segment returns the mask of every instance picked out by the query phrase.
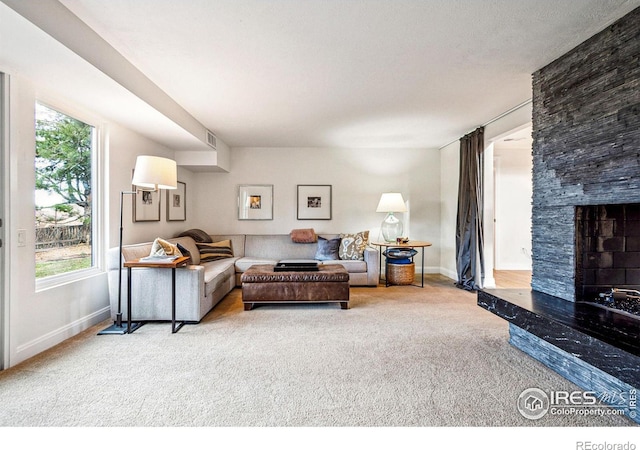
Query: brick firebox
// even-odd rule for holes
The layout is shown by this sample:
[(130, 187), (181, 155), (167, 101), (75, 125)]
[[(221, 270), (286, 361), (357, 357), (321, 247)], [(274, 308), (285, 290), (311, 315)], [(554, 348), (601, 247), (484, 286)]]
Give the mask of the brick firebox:
[(576, 207), (576, 300), (592, 301), (597, 299), (599, 294), (614, 288), (640, 290), (640, 204), (620, 204), (616, 205), (582, 206)]

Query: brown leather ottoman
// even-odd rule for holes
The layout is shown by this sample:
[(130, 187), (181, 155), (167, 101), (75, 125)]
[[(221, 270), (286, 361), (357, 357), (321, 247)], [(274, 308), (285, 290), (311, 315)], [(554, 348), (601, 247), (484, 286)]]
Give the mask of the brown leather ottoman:
[(241, 275), (242, 289), (242, 299), (245, 311), (251, 310), (255, 304), (264, 303), (323, 303), (336, 302), (340, 303), (342, 309), (349, 309), (349, 276), (345, 268), (341, 265), (319, 265), (319, 271), (294, 271), (274, 272), (274, 265), (253, 265)]

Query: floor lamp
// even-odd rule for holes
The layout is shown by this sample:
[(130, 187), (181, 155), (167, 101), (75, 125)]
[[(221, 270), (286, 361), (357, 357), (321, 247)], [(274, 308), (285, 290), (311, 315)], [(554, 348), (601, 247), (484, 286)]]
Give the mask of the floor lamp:
[[(177, 189), (177, 166), (175, 161), (167, 158), (143, 155), (137, 157), (132, 182), (136, 190), (131, 191), (120, 191), (120, 212), (119, 245), (118, 298), (118, 308), (114, 324), (103, 330), (98, 333), (99, 335), (108, 334), (127, 334), (128, 330), (127, 324), (123, 324), (122, 317), (122, 287), (123, 257), (122, 253), (123, 241), (123, 203), (124, 195), (135, 195), (141, 191), (156, 191), (160, 189)], [(142, 325), (141, 323), (131, 323), (130, 332), (134, 331)]]

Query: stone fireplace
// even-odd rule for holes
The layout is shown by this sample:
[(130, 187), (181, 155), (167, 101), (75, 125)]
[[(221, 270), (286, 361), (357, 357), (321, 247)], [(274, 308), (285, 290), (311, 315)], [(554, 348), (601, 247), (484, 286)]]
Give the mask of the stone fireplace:
[[(610, 307), (628, 294), (611, 289), (640, 290), (640, 29), (640, 7), (533, 74), (533, 117), (532, 277), (531, 290), (496, 289), (479, 291), (478, 305), (509, 322), (510, 342), (587, 391), (594, 391), (604, 395), (613, 392), (636, 392), (640, 387), (640, 317)], [(640, 424), (640, 415), (635, 402), (626, 404), (624, 413)], [(611, 298), (600, 297), (608, 292)], [(609, 304), (595, 304), (600, 300)]]
[[(583, 297), (582, 286), (576, 292), (577, 278), (589, 282), (591, 274), (603, 279), (607, 273), (620, 281), (623, 275), (620, 267), (601, 267), (600, 273), (586, 272), (576, 266), (577, 215), (590, 211), (602, 212), (600, 231), (614, 223), (626, 209), (633, 215), (634, 205), (640, 203), (640, 50), (640, 38), (637, 25), (640, 21), (640, 7), (550, 64), (533, 74), (533, 118), (532, 285), (533, 289), (571, 301)], [(624, 228), (619, 220), (611, 235), (590, 244), (612, 246), (621, 241), (618, 234)], [(624, 277), (632, 276), (633, 263), (628, 261)], [(604, 259), (619, 251), (613, 250), (599, 254)], [(602, 205), (596, 208), (582, 205)], [(634, 267), (640, 269), (640, 261)], [(627, 243), (633, 245), (632, 238)]]

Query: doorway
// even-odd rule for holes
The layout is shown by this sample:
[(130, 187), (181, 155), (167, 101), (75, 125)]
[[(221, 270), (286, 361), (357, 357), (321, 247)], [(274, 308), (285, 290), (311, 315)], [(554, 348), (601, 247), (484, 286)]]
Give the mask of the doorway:
[(497, 288), (530, 288), (532, 263), (531, 256), (531, 214), (532, 192), (532, 127), (526, 127), (495, 141), (493, 145), (494, 189), (494, 277)]

